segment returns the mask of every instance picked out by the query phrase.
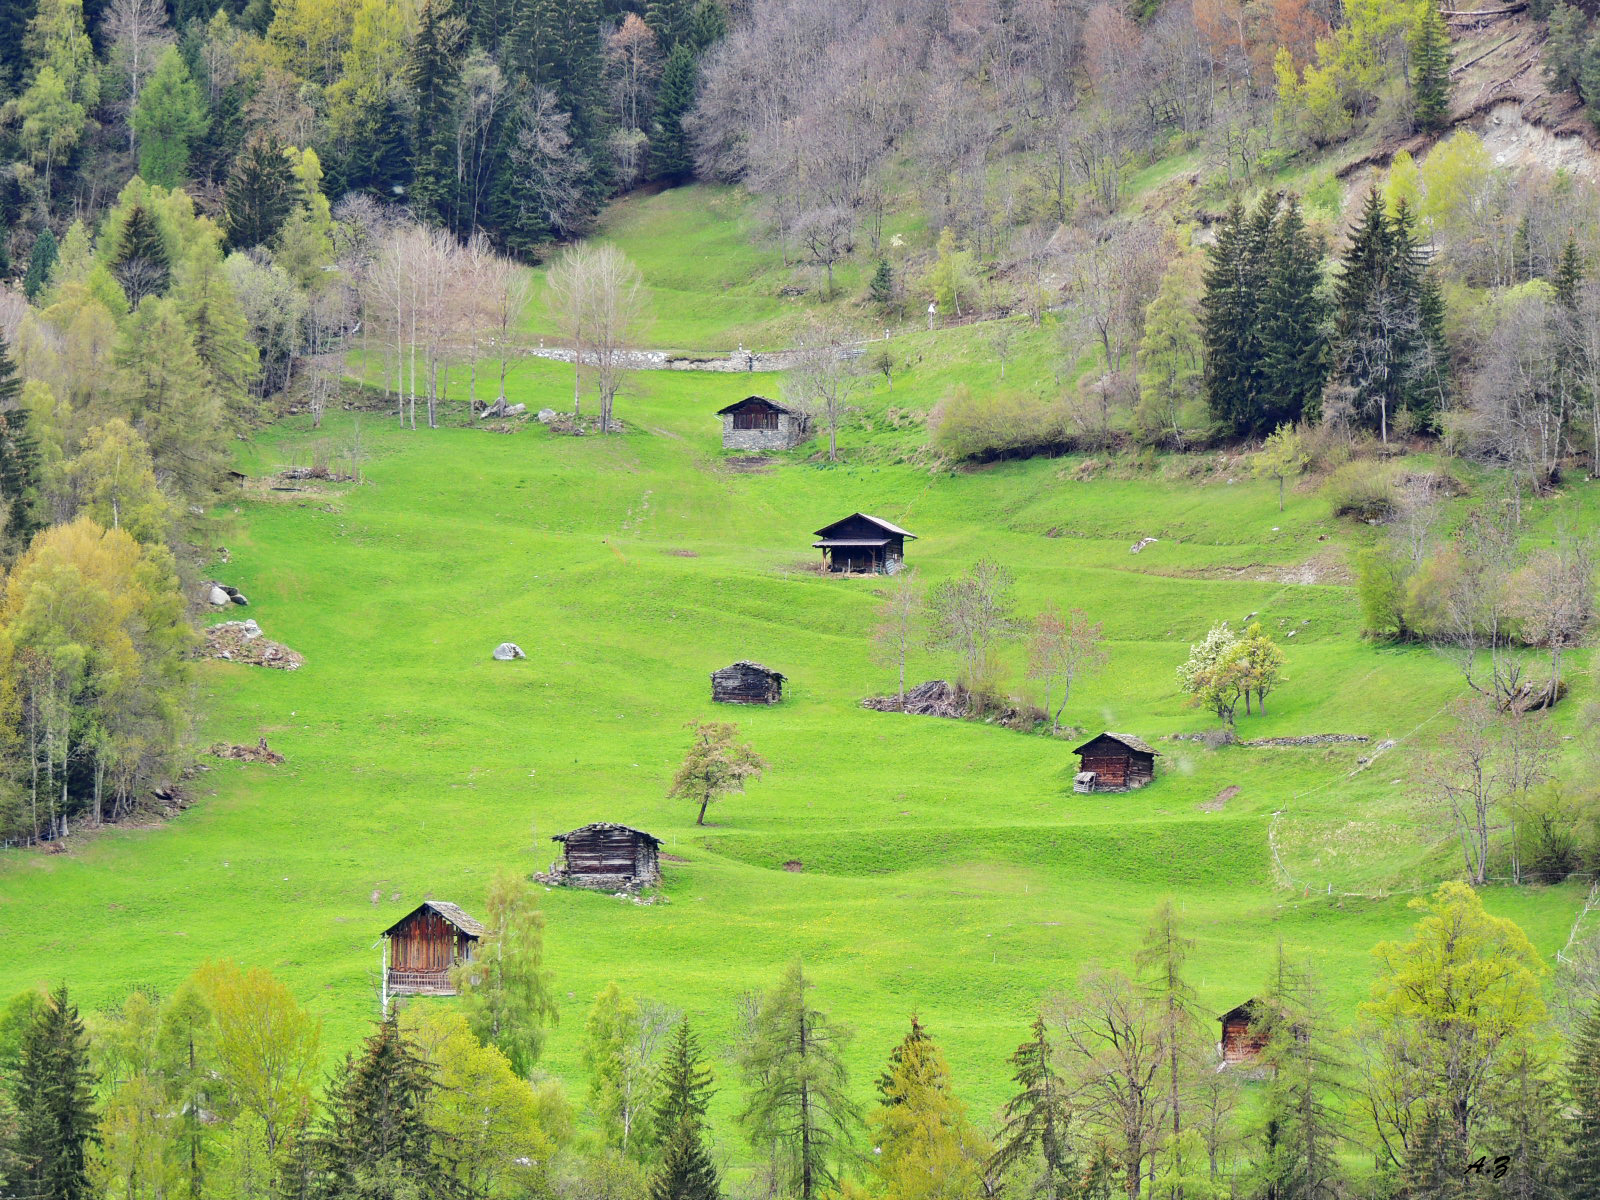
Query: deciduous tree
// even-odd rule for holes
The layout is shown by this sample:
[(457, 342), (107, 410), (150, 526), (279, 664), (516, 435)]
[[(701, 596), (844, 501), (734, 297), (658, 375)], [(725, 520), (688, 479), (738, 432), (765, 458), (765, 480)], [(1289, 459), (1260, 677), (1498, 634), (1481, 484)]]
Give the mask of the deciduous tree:
[(688, 799), (698, 805), (697, 825), (704, 825), (706, 813), (711, 804), (732, 793), (742, 793), (748, 780), (760, 777), (768, 765), (748, 743), (738, 740), (738, 727), (731, 723), (691, 721), (687, 726), (694, 732), (692, 743), (669, 788), (668, 799)]

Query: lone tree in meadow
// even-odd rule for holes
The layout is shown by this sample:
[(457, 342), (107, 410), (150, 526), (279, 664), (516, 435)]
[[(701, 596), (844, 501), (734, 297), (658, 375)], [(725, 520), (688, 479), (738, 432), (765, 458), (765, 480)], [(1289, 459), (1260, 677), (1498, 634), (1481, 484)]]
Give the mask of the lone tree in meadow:
[(762, 774), (767, 764), (748, 744), (738, 739), (738, 727), (731, 723), (691, 721), (687, 726), (694, 731), (694, 740), (669, 789), (668, 799), (690, 799), (698, 804), (697, 825), (704, 825), (707, 808), (727, 794), (744, 791), (745, 782)]
[(873, 631), (873, 657), (876, 665), (897, 667), (898, 672), (898, 695), (902, 709), (904, 707), (907, 658), (919, 635), (923, 601), (921, 588), (914, 570), (905, 569), (893, 577), (877, 610), (878, 622)]
[(929, 592), (926, 603), (927, 639), (931, 649), (953, 651), (961, 659), (961, 682), (978, 697), (990, 695), (998, 685), (1001, 672), (998, 656), (999, 645), (1016, 637), (1020, 624), (1014, 613), (1014, 578), (1010, 571), (990, 559), (979, 560), (966, 575), (942, 581)]
[[(1042, 682), (1044, 706), (1051, 717), (1052, 733), (1059, 732), (1061, 714), (1069, 698), (1073, 683), (1079, 676), (1092, 674), (1104, 668), (1110, 658), (1104, 647), (1103, 626), (1098, 622), (1090, 622), (1081, 609), (1074, 609), (1064, 616), (1053, 603), (1035, 618), (1028, 646), (1028, 678)], [(1051, 709), (1052, 696), (1056, 697), (1055, 708)]]
[(1274, 478), (1278, 484), (1279, 512), (1284, 511), (1286, 479), (1301, 475), (1308, 461), (1300, 434), (1292, 424), (1284, 423), (1266, 438), (1262, 449), (1252, 458), (1252, 472), (1258, 478)]

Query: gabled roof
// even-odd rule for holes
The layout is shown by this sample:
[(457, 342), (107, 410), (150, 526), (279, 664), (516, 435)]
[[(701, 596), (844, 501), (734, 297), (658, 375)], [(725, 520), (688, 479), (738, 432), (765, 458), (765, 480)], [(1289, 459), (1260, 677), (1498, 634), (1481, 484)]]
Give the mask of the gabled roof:
[(826, 538), (831, 531), (857, 518), (863, 519), (893, 534), (907, 538), (916, 539), (916, 535), (892, 523), (863, 512), (856, 512), (819, 530), (815, 531), (815, 536)]
[(569, 838), (579, 834), (591, 832), (623, 831), (637, 836), (659, 846), (661, 841), (649, 833), (619, 824), (608, 822), (595, 822), (565, 833), (553, 835), (551, 840), (563, 843)]
[(736, 412), (750, 406), (766, 406), (783, 413), (796, 416), (801, 415), (798, 411), (769, 398), (756, 395), (752, 395), (718, 410), (716, 414), (720, 416)]
[(762, 664), (749, 660), (739, 660), (725, 667), (713, 672), (713, 676), (729, 671), (742, 668), (756, 671), (770, 678), (775, 678), (781, 681), (787, 678), (779, 672), (766, 667)]
[(399, 927), (425, 909), (433, 911), (460, 932), (473, 939), (481, 938), (485, 927), (454, 903), (430, 900), (425, 902), (383, 931), (382, 936), (387, 937), (392, 935)]
[(1240, 1018), (1250, 1021), (1254, 1021), (1260, 1011), (1265, 1009), (1264, 1003), (1258, 998), (1253, 998), (1218, 1016), (1218, 1020), (1225, 1023), (1231, 1020)]
[(1072, 753), (1081, 754), (1097, 741), (1103, 738), (1109, 738), (1137, 752), (1159, 756), (1160, 752), (1151, 747), (1138, 737), (1131, 735), (1107, 731), (1090, 739), (1074, 749)]

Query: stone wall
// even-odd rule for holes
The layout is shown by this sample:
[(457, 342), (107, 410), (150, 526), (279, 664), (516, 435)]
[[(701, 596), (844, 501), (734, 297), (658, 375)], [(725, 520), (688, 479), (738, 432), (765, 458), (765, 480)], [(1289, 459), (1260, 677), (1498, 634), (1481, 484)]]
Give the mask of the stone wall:
[(791, 449), (805, 439), (805, 429), (792, 417), (786, 414), (780, 415), (778, 429), (736, 429), (733, 425), (733, 414), (724, 414), (723, 418), (723, 445), (724, 449), (747, 451), (781, 451)]
[[(618, 351), (618, 364), (626, 370), (674, 370), (728, 373), (777, 372), (793, 369), (799, 358), (799, 352), (790, 350), (768, 351), (735, 351), (719, 356), (678, 355), (665, 351), (641, 350)], [(539, 347), (527, 351), (528, 355), (564, 362), (574, 362), (576, 355), (571, 349), (563, 347)], [(841, 352), (846, 358), (857, 358), (864, 352), (861, 347), (847, 347)]]

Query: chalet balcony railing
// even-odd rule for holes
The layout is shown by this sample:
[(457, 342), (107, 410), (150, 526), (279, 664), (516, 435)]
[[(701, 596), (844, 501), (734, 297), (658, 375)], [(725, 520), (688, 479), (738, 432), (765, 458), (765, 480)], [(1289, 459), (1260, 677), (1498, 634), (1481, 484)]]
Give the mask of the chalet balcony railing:
[(457, 993), (451, 981), (448, 970), (432, 971), (417, 971), (390, 969), (388, 973), (388, 991), (392, 994), (415, 994), (449, 996)]

